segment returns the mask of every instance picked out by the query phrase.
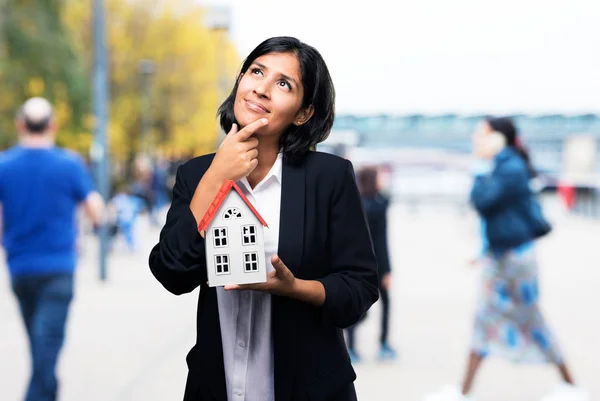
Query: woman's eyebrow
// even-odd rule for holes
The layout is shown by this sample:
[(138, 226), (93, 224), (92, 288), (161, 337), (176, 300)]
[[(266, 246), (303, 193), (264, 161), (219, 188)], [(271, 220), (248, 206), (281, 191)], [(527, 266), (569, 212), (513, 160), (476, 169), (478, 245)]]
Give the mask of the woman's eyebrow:
[(287, 75), (283, 74), (280, 73), (281, 77), (292, 82), (293, 83), (297, 86), (298, 86), (298, 84), (296, 80), (291, 77)]
[[(283, 78), (292, 82), (297, 86), (299, 86), (298, 85), (297, 81), (293, 78), (285, 74), (281, 73), (278, 74)], [(253, 63), (253, 64), (264, 70), (268, 71), (269, 69), (268, 67), (260, 63), (256, 62)]]

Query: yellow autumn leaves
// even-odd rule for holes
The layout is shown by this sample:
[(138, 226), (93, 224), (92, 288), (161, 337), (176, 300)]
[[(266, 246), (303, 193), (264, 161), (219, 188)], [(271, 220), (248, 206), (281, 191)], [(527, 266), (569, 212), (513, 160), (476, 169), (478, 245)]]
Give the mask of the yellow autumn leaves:
[[(230, 41), (204, 25), (205, 9), (192, 0), (105, 0), (106, 14), (106, 37), (108, 52), (110, 106), (109, 138), (112, 160), (123, 161), (142, 149), (143, 117), (149, 118), (147, 136), (148, 146), (151, 150), (167, 155), (196, 155), (212, 151), (216, 148), (219, 135), (216, 111), (222, 99), (219, 93), (219, 79), (225, 78), (232, 84), (240, 61)], [(92, 141), (93, 120), (89, 106), (78, 128), (70, 122), (73, 115), (66, 87), (47, 82), (40, 76), (30, 76), (23, 90), (26, 96), (44, 95), (49, 85), (53, 85), (54, 102), (62, 128), (59, 138), (62, 144), (86, 154)], [(89, 85), (87, 97), (91, 102), (91, 81), (93, 70), (94, 50), (92, 0), (66, 0), (61, 12), (62, 21)], [(139, 67), (144, 60), (150, 60), (154, 69), (145, 82)], [(0, 73), (0, 82), (10, 78)], [(12, 105), (16, 111), (17, 104), (1, 105), (6, 108)], [(3, 100), (10, 103), (10, 96)]]

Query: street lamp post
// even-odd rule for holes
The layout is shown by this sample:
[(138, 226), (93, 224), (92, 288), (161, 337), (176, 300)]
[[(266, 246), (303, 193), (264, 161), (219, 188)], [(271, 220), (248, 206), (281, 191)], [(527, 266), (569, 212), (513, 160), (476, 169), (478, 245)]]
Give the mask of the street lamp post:
[[(103, 0), (93, 0), (95, 49), (95, 60), (93, 80), (93, 106), (95, 118), (94, 139), (90, 153), (94, 163), (96, 180), (100, 194), (106, 202), (109, 197), (110, 185), (109, 164), (107, 146), (107, 136), (108, 114), (107, 110), (108, 96), (107, 53), (104, 28), (105, 20)], [(107, 277), (108, 227), (104, 222), (99, 226), (100, 248), (99, 252), (100, 272), (100, 280), (105, 281)]]
[(141, 131), (142, 141), (142, 153), (148, 155), (150, 154), (150, 140), (149, 136), (152, 125), (151, 98), (151, 78), (155, 71), (155, 64), (152, 60), (144, 59), (139, 63), (139, 72), (141, 77), (142, 95)]
[[(204, 24), (216, 34), (217, 38), (216, 63), (217, 73), (218, 102), (220, 103), (224, 101), (227, 95), (229, 82), (228, 83), (226, 56), (225, 58), (226, 40), (231, 24), (231, 9), (226, 6), (214, 6), (207, 8)], [(219, 143), (224, 139), (226, 133), (220, 130)]]

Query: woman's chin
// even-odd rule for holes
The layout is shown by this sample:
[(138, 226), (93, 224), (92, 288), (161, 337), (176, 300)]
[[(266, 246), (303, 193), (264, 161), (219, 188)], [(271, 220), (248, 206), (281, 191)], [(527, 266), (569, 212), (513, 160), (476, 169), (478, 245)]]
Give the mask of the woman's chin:
[(257, 113), (239, 113), (241, 114), (239, 118), (236, 114), (236, 119), (241, 127), (244, 127), (260, 119), (265, 117), (265, 115), (260, 115)]

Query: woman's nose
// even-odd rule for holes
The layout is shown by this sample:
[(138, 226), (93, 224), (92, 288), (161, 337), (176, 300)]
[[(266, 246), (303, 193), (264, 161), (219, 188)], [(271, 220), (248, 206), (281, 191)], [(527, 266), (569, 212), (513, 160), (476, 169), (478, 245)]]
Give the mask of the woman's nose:
[(254, 91), (259, 97), (268, 97), (269, 95), (268, 88), (266, 84), (266, 82), (260, 82), (255, 86)]

